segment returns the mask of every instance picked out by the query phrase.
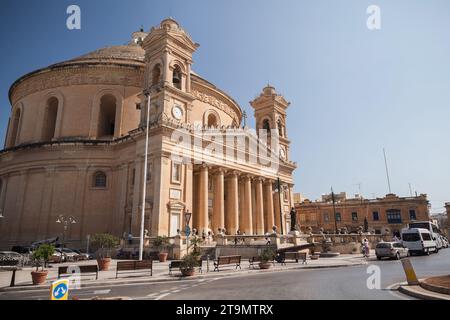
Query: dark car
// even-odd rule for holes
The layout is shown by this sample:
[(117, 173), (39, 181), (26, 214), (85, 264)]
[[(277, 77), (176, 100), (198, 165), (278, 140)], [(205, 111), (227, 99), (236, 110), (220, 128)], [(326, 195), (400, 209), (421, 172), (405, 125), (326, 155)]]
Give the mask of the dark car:
[(32, 247), (30, 246), (15, 246), (13, 247), (12, 247), (11, 251), (14, 252), (21, 254), (31, 254), (32, 252)]

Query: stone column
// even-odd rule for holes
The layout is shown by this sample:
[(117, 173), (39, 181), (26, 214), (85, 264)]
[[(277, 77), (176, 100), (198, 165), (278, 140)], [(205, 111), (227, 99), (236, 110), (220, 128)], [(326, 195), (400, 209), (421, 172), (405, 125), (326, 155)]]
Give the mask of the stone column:
[(275, 223), (274, 218), (274, 209), (273, 200), (272, 185), (272, 181), (268, 180), (264, 182), (264, 201), (265, 199), (264, 206), (265, 228), (265, 232), (271, 232), (273, 227)]
[(214, 234), (218, 233), (218, 229), (221, 228), (221, 229), (225, 227), (225, 218), (224, 189), (224, 173), (223, 169), (218, 169), (214, 177), (214, 189), (213, 216), (212, 227)]
[(200, 167), (199, 184), (199, 207), (198, 205), (199, 213), (198, 211), (199, 217), (199, 235), (201, 235), (203, 231), (207, 232), (209, 223), (208, 210), (208, 168), (205, 164)]
[(235, 235), (238, 228), (239, 211), (238, 198), (238, 176), (236, 171), (233, 171), (227, 178), (226, 192), (227, 210), (225, 217), (225, 223), (226, 233)]
[(262, 179), (258, 178), (253, 181), (255, 181), (256, 201), (256, 207), (255, 211), (256, 215), (256, 230), (254, 230), (255, 233), (259, 235), (263, 235), (265, 230), (264, 227), (264, 214), (263, 195)]
[(250, 176), (245, 176), (243, 179), (243, 207), (241, 212), (240, 221), (240, 225), (239, 227), (241, 232), (245, 232), (246, 235), (253, 235), (252, 224), (252, 212), (251, 189), (251, 180)]

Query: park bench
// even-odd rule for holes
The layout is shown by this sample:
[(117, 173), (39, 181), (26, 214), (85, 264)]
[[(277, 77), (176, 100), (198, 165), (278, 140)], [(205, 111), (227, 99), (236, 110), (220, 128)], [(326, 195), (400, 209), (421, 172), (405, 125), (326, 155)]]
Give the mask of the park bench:
[(235, 265), (236, 270), (237, 268), (241, 269), (240, 262), (241, 264), (241, 256), (236, 255), (234, 256), (219, 256), (215, 262), (214, 263), (214, 271), (220, 271), (219, 268), (220, 266), (231, 265)]
[(282, 264), (286, 264), (286, 260), (293, 260), (297, 263), (298, 263), (300, 259), (302, 262), (302, 264), (307, 264), (307, 256), (306, 252), (282, 252), (279, 254), (279, 258), (277, 261)]
[[(98, 270), (99, 270), (97, 265), (83, 265), (79, 266), (77, 265), (75, 266), (62, 266), (58, 267), (58, 279), (63, 275), (70, 275), (75, 274), (78, 270), (80, 276), (84, 274), (91, 275), (95, 274), (96, 276), (96, 280), (98, 280)], [(72, 268), (71, 273), (67, 273), (69, 268), (70, 267)]]
[[(256, 263), (257, 263), (261, 262), (261, 258), (258, 256), (254, 256), (256, 257), (251, 257), (249, 260), (249, 268), (254, 269), (255, 262)], [(272, 262), (275, 266), (275, 260), (273, 259), (269, 262)]]
[(142, 261), (123, 261), (117, 262), (116, 271), (116, 279), (118, 278), (119, 272), (124, 273), (142, 273), (150, 271), (150, 276), (152, 276), (152, 269), (153, 265), (152, 260), (144, 260)]

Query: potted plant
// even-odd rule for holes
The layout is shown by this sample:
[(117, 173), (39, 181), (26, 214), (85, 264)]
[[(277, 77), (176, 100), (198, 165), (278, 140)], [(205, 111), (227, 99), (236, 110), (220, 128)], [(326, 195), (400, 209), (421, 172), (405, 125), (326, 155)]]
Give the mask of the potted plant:
[(267, 249), (264, 249), (260, 256), (260, 260), (259, 267), (261, 269), (269, 269), (271, 266), (271, 260), (272, 262), (275, 257), (275, 254), (273, 250), (269, 248), (265, 248)]
[[(32, 257), (36, 270), (31, 272), (32, 279), (33, 285), (38, 285), (44, 283), (46, 279), (48, 274), (48, 270), (43, 269), (46, 267), (50, 257), (54, 254), (55, 250), (54, 246), (49, 244), (43, 244), (36, 249), (33, 253)], [(41, 267), (41, 270), (38, 268)]]
[(180, 270), (183, 276), (193, 276), (195, 273), (195, 267), (199, 266), (198, 256), (194, 253), (191, 253), (184, 256), (180, 266)]
[(155, 240), (153, 242), (153, 246), (157, 247), (159, 251), (158, 256), (160, 262), (164, 262), (167, 260), (168, 254), (165, 250), (167, 248), (170, 243), (169, 238), (166, 236), (157, 236)]
[(104, 233), (102, 234), (96, 234), (91, 238), (91, 242), (93, 246), (98, 248), (97, 255), (97, 261), (100, 271), (108, 271), (111, 263), (111, 249), (115, 248), (119, 244), (119, 239), (111, 234)]

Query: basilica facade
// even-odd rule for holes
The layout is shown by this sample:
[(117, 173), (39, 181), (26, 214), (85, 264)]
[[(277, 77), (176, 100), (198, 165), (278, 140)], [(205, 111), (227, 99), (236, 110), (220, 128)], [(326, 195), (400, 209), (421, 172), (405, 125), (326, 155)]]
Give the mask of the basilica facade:
[[(290, 158), (286, 122), (288, 102), (269, 85), (250, 103), (254, 111), (256, 128), (252, 129), (244, 125), (242, 109), (232, 97), (192, 71), (193, 55), (199, 47), (174, 19), (168, 18), (148, 32), (134, 32), (128, 44), (103, 48), (79, 57), (32, 72), (15, 81), (9, 91), (11, 111), (4, 148), (0, 153), (0, 246), (8, 250), (13, 245), (27, 245), (35, 241), (61, 236), (64, 231), (66, 240), (74, 246), (83, 246), (89, 235), (106, 232), (119, 236), (130, 233), (138, 237), (143, 203), (145, 214), (144, 226), (150, 236), (163, 235), (174, 236), (185, 227), (184, 212), (192, 212), (190, 226), (202, 232), (225, 230), (226, 234), (245, 233), (249, 235), (271, 232), (275, 225), (278, 233), (287, 233), (290, 228), (290, 211), (293, 206), (293, 172), (297, 166)], [(144, 159), (147, 129), (149, 134), (147, 173), (144, 177)], [(61, 217), (70, 218), (71, 224), (64, 229)], [(143, 185), (147, 187), (144, 200)]]

